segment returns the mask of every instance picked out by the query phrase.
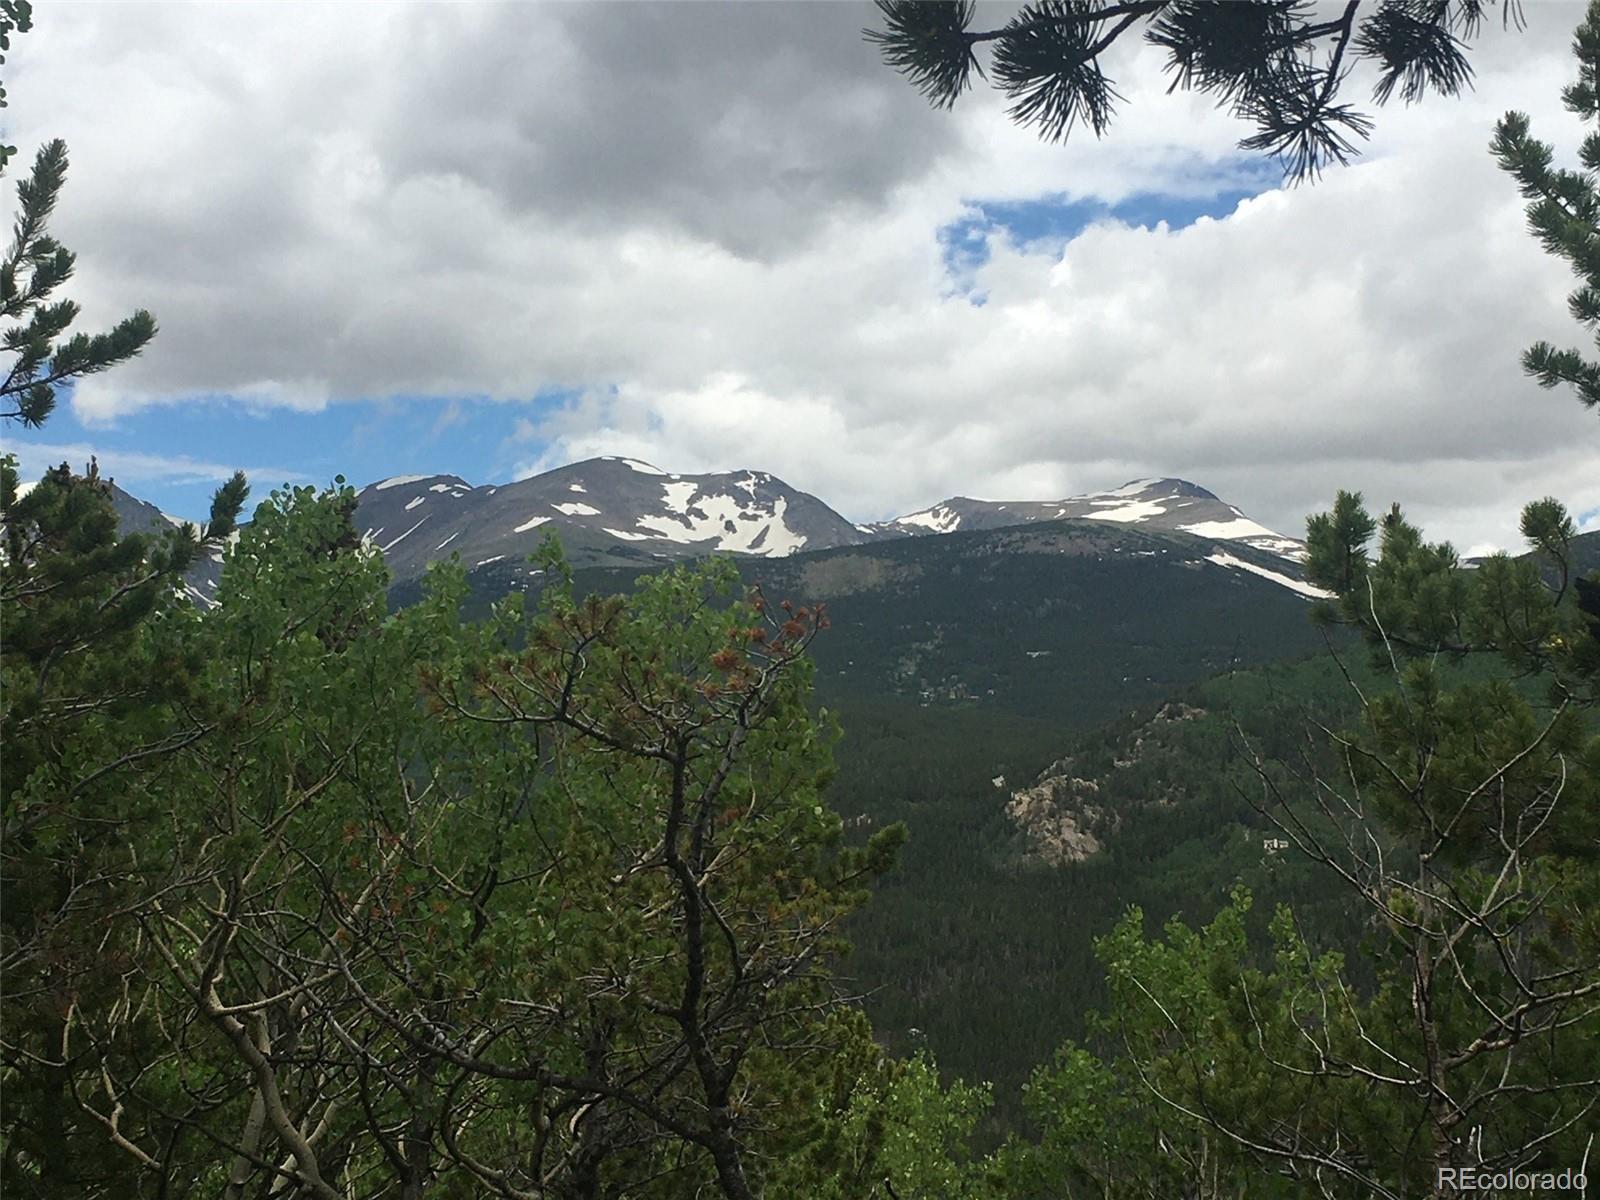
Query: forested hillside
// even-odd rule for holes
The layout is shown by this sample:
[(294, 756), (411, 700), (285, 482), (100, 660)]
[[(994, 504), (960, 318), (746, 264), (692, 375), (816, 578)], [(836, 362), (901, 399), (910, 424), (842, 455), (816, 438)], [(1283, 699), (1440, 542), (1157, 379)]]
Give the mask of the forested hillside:
[[(1296, 762), (1316, 724), (1337, 728), (1360, 711), (1359, 696), (1394, 684), (1358, 644), (1335, 633), (1333, 655), (1301, 598), (1254, 577), (1203, 566), (1202, 545), (1166, 535), (1061, 522), (1026, 531), (985, 531), (743, 564), (740, 573), (778, 595), (829, 604), (830, 628), (812, 644), (817, 696), (843, 728), (830, 800), (855, 836), (902, 821), (910, 834), (897, 864), (850, 926), (854, 948), (843, 969), (886, 1043), (904, 1054), (926, 1049), (953, 1076), (996, 1084), (989, 1136), (1019, 1125), (1021, 1083), (1063, 1037), (1083, 1036), (1085, 1017), (1107, 999), (1093, 945), (1132, 904), (1149, 914), (1151, 933), (1170, 916), (1206, 922), (1242, 882), (1259, 898), (1252, 933), (1261, 938), (1274, 904), (1292, 903), (1305, 929), (1360, 956), (1364, 917), (1348, 899), (1333, 892), (1257, 807), (1244, 749), (1252, 743), (1269, 758)], [(1099, 851), (1073, 864), (1041, 861), (1025, 827), (1006, 811), (1014, 792), (1064, 772), (1090, 783), (1104, 824)], [(469, 573), (476, 605), (541, 584), (536, 567), (507, 561)], [(580, 569), (575, 586), (600, 593), (636, 586), (646, 573)], [(1569, 562), (1578, 570), (1600, 555), (1600, 533), (1573, 538)], [(1482, 676), (1482, 664), (1463, 663), (1461, 679)], [(391, 601), (403, 604), (417, 589), (400, 584)]]
[[(962, 704), (1000, 710), (1073, 729), (1105, 718), (1222, 670), (1307, 653), (1322, 643), (1308, 622), (1305, 596), (1257, 574), (1212, 562), (1216, 542), (1182, 533), (1147, 532), (1099, 523), (1067, 521), (799, 554), (776, 560), (736, 560), (743, 579), (778, 595), (829, 606), (833, 626), (815, 647), (819, 695), (825, 702), (895, 698), (928, 705)], [(468, 571), (476, 611), (509, 593), (538, 594), (544, 579), (527, 561), (503, 560)], [(579, 591), (626, 591), (646, 572), (582, 567), (573, 575)], [(1268, 554), (1235, 546), (1241, 561), (1259, 564), (1292, 583), (1296, 567)], [(391, 604), (401, 607), (421, 594), (420, 584), (400, 583), (391, 592)]]

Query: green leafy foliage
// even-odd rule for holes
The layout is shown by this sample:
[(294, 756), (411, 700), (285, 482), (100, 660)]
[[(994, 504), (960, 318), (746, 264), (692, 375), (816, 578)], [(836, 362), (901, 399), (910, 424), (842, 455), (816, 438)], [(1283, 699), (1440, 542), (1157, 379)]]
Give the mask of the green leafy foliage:
[[(280, 1178), (306, 1195), (632, 1195), (761, 1194), (767, 1177), (820, 1136), (835, 1049), (860, 1039), (831, 975), (844, 919), (893, 860), (903, 832), (892, 826), (849, 846), (825, 798), (836, 726), (810, 709), (808, 646), (828, 624), (825, 612), (746, 592), (726, 563), (664, 573), (627, 598), (577, 597), (560, 581), (531, 613), (513, 596), (476, 623), (461, 620), (461, 572), (438, 567), (423, 602), (390, 616), (384, 562), (355, 534), (351, 488), (275, 492), (229, 549), (215, 608), (156, 610), (133, 634), (182, 657), (182, 703), (138, 702), (141, 727), (167, 739), (159, 769), (105, 777), (127, 813), (86, 859), (81, 839), (70, 860), (100, 863), (119, 887), (74, 919), (109, 978), (48, 1009), (56, 1041), (78, 1049), (55, 1073), (57, 1128), (35, 1131), (32, 1105), (8, 1134), (8, 1185), (23, 1194), (158, 1195), (189, 1183), (226, 1198), (269, 1193)], [(27, 802), (57, 795), (59, 777), (35, 768), (23, 788)], [(49, 879), (48, 864), (25, 862), (7, 875), (28, 887)], [(7, 1090), (30, 1087), (26, 1061), (7, 1060)], [(68, 1163), (48, 1147), (91, 1146)], [(558, 582), (568, 573), (554, 551), (545, 568)]]
[(871, 1041), (868, 1025), (857, 1016), (852, 1020), (858, 1040), (837, 1050), (829, 1065), (828, 1084), (816, 1093), (818, 1137), (778, 1163), (768, 1181), (768, 1195), (805, 1196), (826, 1200), (935, 1196), (953, 1199), (981, 1196), (981, 1161), (972, 1153), (973, 1131), (990, 1102), (988, 1089), (953, 1081), (945, 1086), (932, 1059), (922, 1052), (907, 1059), (891, 1059)]

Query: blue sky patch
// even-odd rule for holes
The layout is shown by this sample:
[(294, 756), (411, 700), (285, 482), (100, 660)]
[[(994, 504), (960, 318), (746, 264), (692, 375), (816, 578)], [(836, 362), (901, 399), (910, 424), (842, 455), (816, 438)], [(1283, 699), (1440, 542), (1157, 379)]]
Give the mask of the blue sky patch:
[(973, 276), (990, 257), (989, 239), (1002, 232), (1021, 245), (1043, 245), (1058, 253), (1071, 240), (1095, 222), (1108, 219), (1151, 229), (1163, 221), (1173, 230), (1189, 227), (1202, 217), (1220, 219), (1230, 215), (1241, 201), (1270, 190), (1274, 184), (1264, 179), (1255, 187), (1248, 182), (1207, 194), (1135, 193), (1113, 204), (1098, 198), (1069, 199), (1065, 193), (1024, 201), (981, 201), (972, 203), (967, 214), (937, 231), (946, 267), (959, 292), (975, 304), (982, 304), (987, 296), (972, 289)]
[(177, 517), (203, 517), (216, 486), (236, 467), (246, 470), (251, 482), (251, 508), (282, 483), (327, 485), (338, 473), (358, 487), (395, 474), (456, 474), (475, 485), (508, 481), (516, 464), (539, 456), (545, 444), (513, 437), (519, 419), (536, 420), (573, 399), (573, 392), (543, 392), (527, 403), (496, 401), (478, 397), (406, 397), (336, 402), (317, 412), (249, 406), (227, 396), (208, 397), (150, 408), (118, 419), (114, 424), (86, 426), (77, 420), (65, 395), (41, 430), (7, 429), (4, 450), (18, 456), (22, 479), (36, 478), (48, 467), (64, 460), (80, 471), (89, 452), (98, 454), (102, 472), (132, 493)]

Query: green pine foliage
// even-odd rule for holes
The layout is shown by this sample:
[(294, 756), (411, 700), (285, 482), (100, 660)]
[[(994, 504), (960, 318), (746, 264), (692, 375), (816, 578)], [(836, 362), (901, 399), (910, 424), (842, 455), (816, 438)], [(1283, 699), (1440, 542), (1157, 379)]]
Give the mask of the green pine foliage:
[(13, 357), (0, 388), (0, 416), (20, 421), (25, 427), (39, 427), (54, 407), (57, 387), (105, 370), (137, 355), (157, 332), (153, 316), (140, 309), (103, 334), (66, 334), (80, 310), (72, 300), (51, 300), (57, 288), (71, 279), (76, 257), (47, 233), (47, 224), (67, 175), (68, 161), (65, 143), (55, 139), (39, 149), (30, 176), (18, 183), (19, 212), (14, 225), (12, 241), (0, 263), (0, 320), (13, 322), (0, 337), (0, 346)]
[(189, 710), (202, 663), (177, 636), (194, 614), (174, 593), (189, 546), (178, 534), (158, 548), (136, 535), (119, 539), (106, 487), (93, 472), (77, 477), (64, 467), (52, 471), (19, 502), (13, 465), (0, 462), (5, 557), (0, 569), (0, 735), (7, 759), (0, 787), (0, 998), (6, 1017), (3, 1187), (23, 1195), (70, 1196), (125, 1169), (102, 1135), (74, 1118), (76, 1091), (92, 1084), (93, 1069), (70, 1034), (78, 1004), (119, 994), (125, 961), (104, 939), (106, 920), (138, 894), (125, 868), (125, 851), (164, 818), (164, 804), (137, 781), (153, 778), (204, 723)]
[[(1199, 92), (1256, 127), (1240, 148), (1274, 156), (1292, 181), (1316, 176), (1329, 163), (1345, 164), (1372, 130), (1371, 117), (1338, 97), (1353, 60), (1371, 60), (1381, 71), (1372, 99), (1382, 105), (1397, 93), (1412, 104), (1431, 91), (1455, 96), (1472, 81), (1466, 50), (1494, 6), (1479, 0), (1456, 4), (1384, 0), (1358, 21), (1358, 3), (1327, 12), (1301, 0), (1248, 0), (1218, 3), (1207, 0), (1133, 0), (1121, 4), (1087, 0), (1032, 0), (1002, 26), (982, 31), (971, 29), (978, 7), (966, 0), (876, 0), (884, 28), (864, 30), (865, 38), (936, 107), (951, 107), (981, 69), (975, 48), (992, 43), (991, 75), (1011, 103), (1009, 113), (1018, 124), (1034, 126), (1045, 139), (1059, 142), (1081, 124), (1103, 137), (1122, 98), (1100, 59), (1116, 42), (1142, 25), (1144, 42), (1163, 56), (1172, 88)], [(1521, 22), (1515, 0), (1502, 4), (1503, 23)]]
[[(1554, 166), (1554, 147), (1531, 136), (1528, 115), (1509, 111), (1497, 126), (1491, 149), (1501, 167), (1514, 177), (1527, 201), (1528, 227), (1547, 252), (1567, 260), (1580, 282), (1568, 299), (1568, 312), (1600, 342), (1600, 196), (1595, 177), (1600, 165), (1600, 55), (1600, 5), (1591, 3), (1574, 36), (1573, 51), (1579, 66), (1578, 79), (1563, 90), (1563, 105), (1590, 127), (1579, 148), (1579, 170)], [(1600, 364), (1576, 348), (1560, 349), (1542, 340), (1523, 352), (1523, 369), (1547, 389), (1570, 384), (1583, 404), (1600, 412)]]

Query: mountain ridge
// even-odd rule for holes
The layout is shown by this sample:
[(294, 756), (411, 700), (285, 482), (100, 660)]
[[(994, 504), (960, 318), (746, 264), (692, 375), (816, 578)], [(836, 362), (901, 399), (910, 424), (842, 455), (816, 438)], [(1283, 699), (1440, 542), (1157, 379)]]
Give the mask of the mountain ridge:
[(1203, 487), (1178, 477), (1136, 479), (1117, 488), (1054, 500), (1024, 501), (992, 501), (956, 496), (923, 510), (872, 526), (886, 536), (940, 534), (963, 529), (994, 528), (1028, 524), (1039, 520), (1087, 519), (1136, 524), (1149, 529), (1182, 532), (1242, 543), (1297, 562), (1304, 558), (1304, 544), (1257, 523)]
[(384, 553), (397, 579), (417, 578), (430, 562), (457, 552), (470, 569), (532, 552), (549, 528), (558, 530), (570, 553), (586, 562), (626, 566), (719, 553), (770, 558), (896, 539), (1078, 519), (1108, 522), (1162, 532), (1181, 532), (1263, 551), (1285, 562), (1286, 577), (1297, 577), (1304, 544), (1255, 522), (1201, 486), (1175, 477), (1135, 480), (1117, 489), (1052, 500), (992, 501), (957, 496), (913, 513), (876, 523), (853, 523), (817, 497), (767, 472), (750, 469), (697, 474), (668, 472), (638, 459), (611, 456), (575, 462), (507, 484), (475, 486), (455, 475), (399, 475), (370, 483), (358, 493), (357, 522), (365, 536)]

